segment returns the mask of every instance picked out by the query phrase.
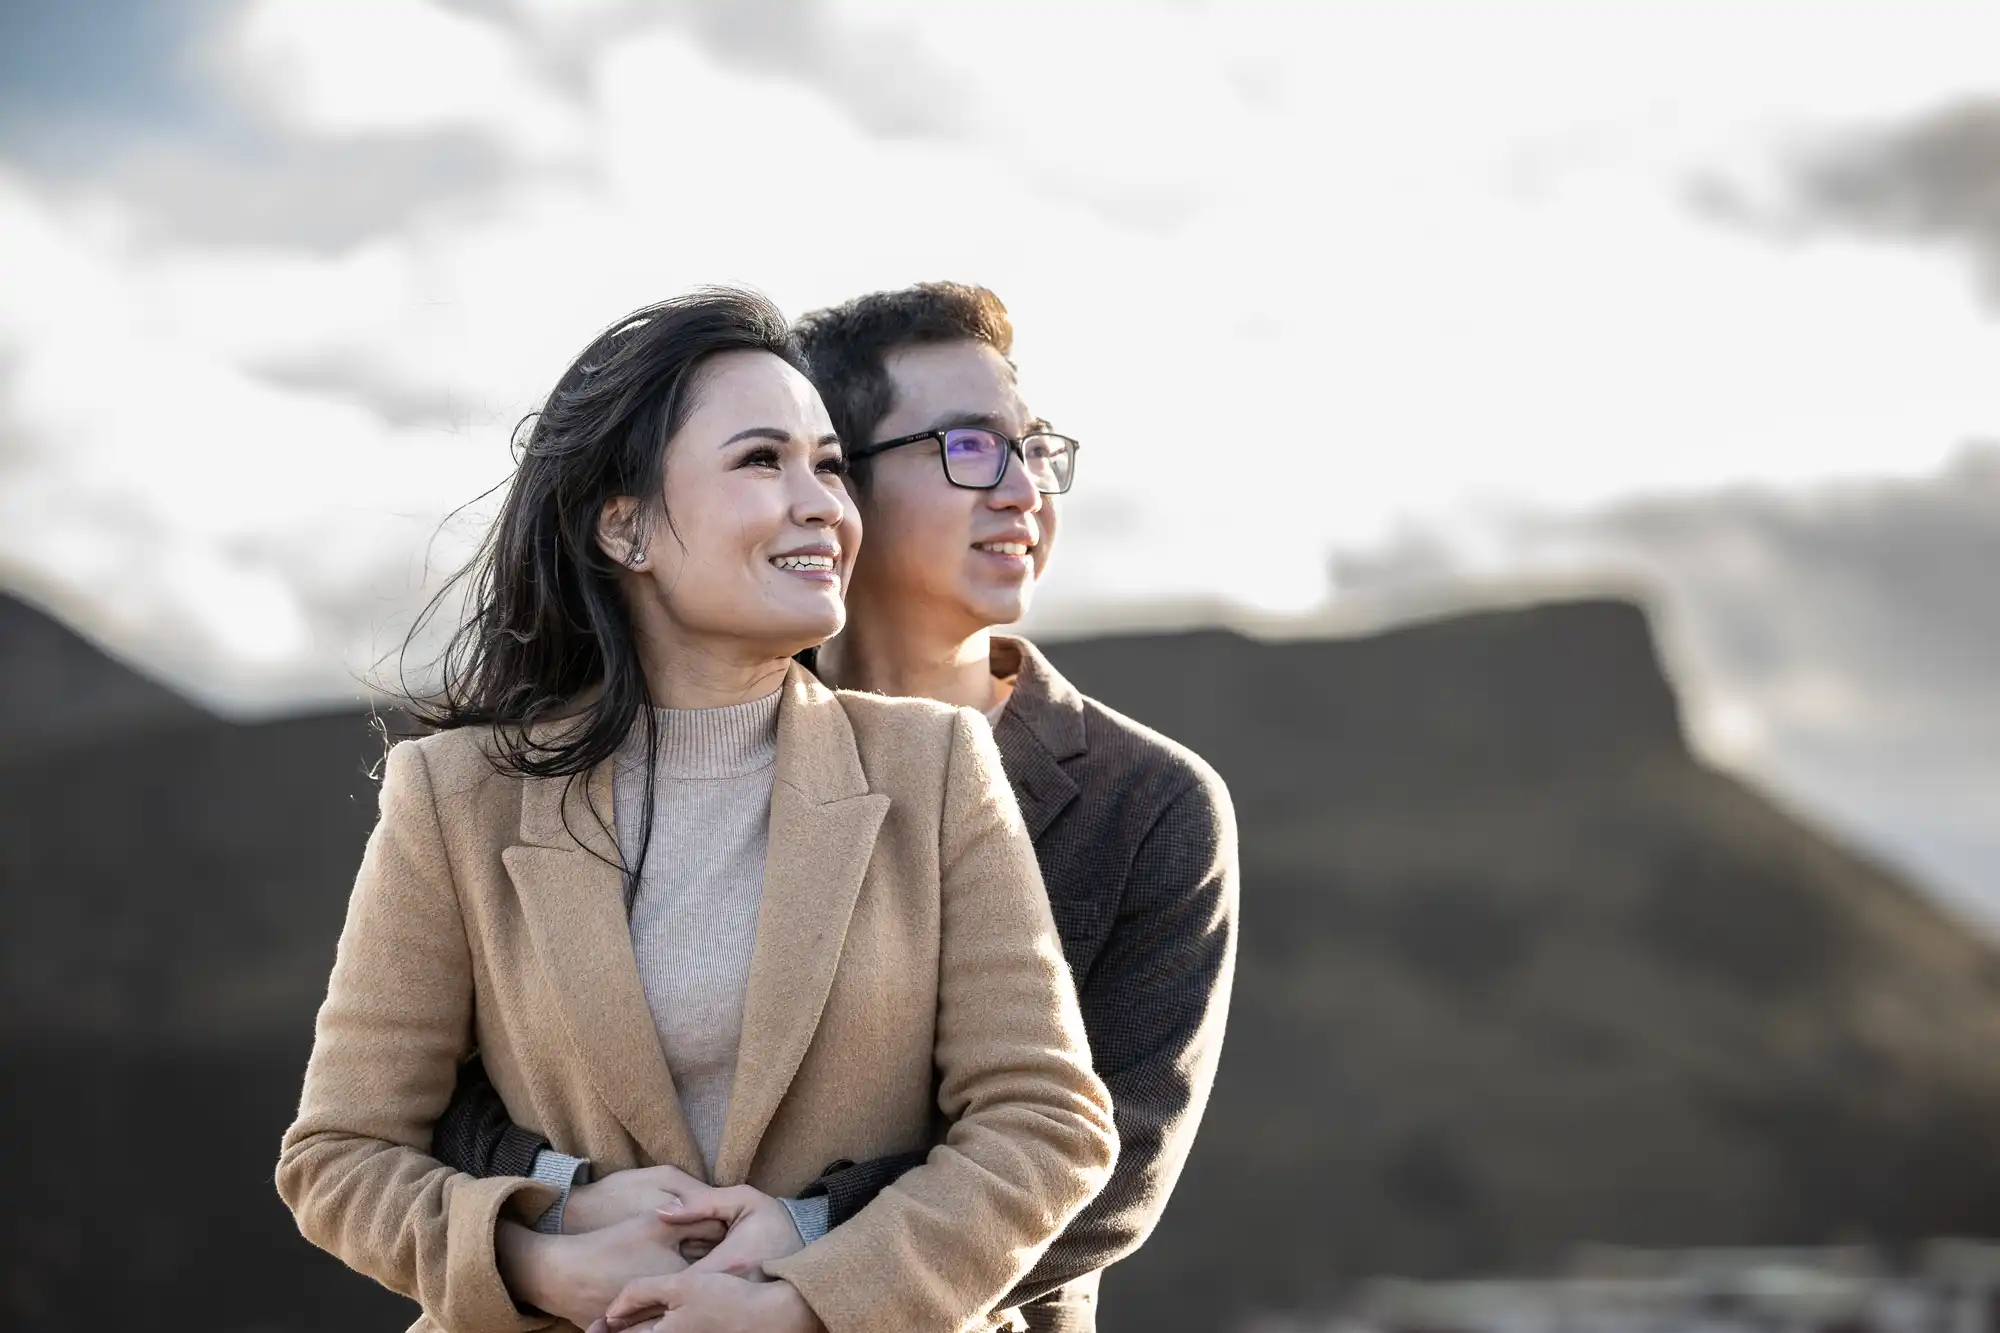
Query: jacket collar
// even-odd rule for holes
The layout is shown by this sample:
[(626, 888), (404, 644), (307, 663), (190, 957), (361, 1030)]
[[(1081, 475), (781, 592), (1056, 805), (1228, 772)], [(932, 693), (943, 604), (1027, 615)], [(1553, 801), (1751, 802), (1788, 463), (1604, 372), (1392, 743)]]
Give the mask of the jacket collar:
[[(745, 1004), (741, 1051), (713, 1183), (737, 1183), (746, 1178), (761, 1140), (815, 1033), (889, 798), (869, 792), (852, 728), (836, 695), (796, 664), (782, 686), (765, 879)], [(606, 761), (580, 780), (524, 780), (518, 844), (502, 851), (531, 936), (557, 996), (563, 1019), (597, 1090), (649, 1159), (710, 1178), (684, 1116), (636, 968), (612, 813), (612, 762)]]
[(1088, 752), (1084, 698), (1033, 644), (1022, 638), (995, 635), (992, 639), (991, 660), (994, 674), (1015, 676), (1015, 688), (995, 728), (995, 739), (1031, 837), (1037, 839), (1077, 795), (1080, 788), (1062, 765)]

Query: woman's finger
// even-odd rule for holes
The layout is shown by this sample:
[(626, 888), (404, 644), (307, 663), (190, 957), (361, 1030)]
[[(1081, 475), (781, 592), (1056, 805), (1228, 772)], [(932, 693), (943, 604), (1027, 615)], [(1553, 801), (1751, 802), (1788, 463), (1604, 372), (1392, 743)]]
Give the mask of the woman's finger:
[(765, 1196), (753, 1188), (739, 1186), (735, 1187), (700, 1187), (669, 1195), (660, 1211), (674, 1213), (677, 1218), (691, 1216), (712, 1216), (731, 1222), (763, 1200)]
[(600, 1321), (596, 1328), (601, 1328), (606, 1333), (631, 1333), (635, 1330), (650, 1326), (652, 1322), (664, 1314), (664, 1310), (658, 1307), (653, 1307), (623, 1318), (613, 1318), (608, 1315)]
[(727, 1226), (733, 1224), (743, 1211), (741, 1203), (712, 1193), (691, 1201), (685, 1200), (656, 1209), (658, 1217), (663, 1221), (676, 1226), (698, 1221), (715, 1221)]
[(681, 1241), (715, 1243), (728, 1234), (728, 1225), (720, 1219), (704, 1218), (687, 1219), (677, 1216), (671, 1219), (661, 1215), (658, 1221)]
[(680, 1278), (678, 1274), (644, 1276), (629, 1282), (607, 1308), (605, 1318), (616, 1329), (620, 1322), (632, 1323), (642, 1316), (655, 1318), (662, 1310), (671, 1309), (680, 1298)]
[(725, 1247), (719, 1247), (690, 1265), (687, 1272), (694, 1274), (720, 1274), (758, 1282), (770, 1280), (763, 1270), (761, 1260), (754, 1257), (744, 1257)]

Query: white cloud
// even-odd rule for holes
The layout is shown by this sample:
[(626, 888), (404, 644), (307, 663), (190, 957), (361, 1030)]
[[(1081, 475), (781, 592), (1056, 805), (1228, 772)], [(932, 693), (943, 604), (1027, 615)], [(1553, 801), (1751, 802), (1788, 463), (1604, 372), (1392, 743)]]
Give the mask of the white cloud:
[[(1199, 595), (1296, 610), (1324, 597), (1326, 552), (1490, 510), (1580, 510), (1649, 491), (1925, 470), (1968, 435), (2000, 433), (1999, 336), (1960, 270), (1940, 257), (1851, 241), (1794, 246), (1713, 224), (1684, 197), (1696, 170), (1768, 177), (1799, 133), (1907, 111), (1988, 84), (2000, 17), (1992, 7), (1747, 5), (855, 5), (771, 7), (797, 30), (724, 39), (647, 4), (449, 6), (418, 0), (338, 5), (252, 0), (233, 11), (212, 49), (217, 74), (279, 143), (359, 146), (461, 135), (499, 151), (499, 178), (398, 202), (339, 246), (169, 240), (112, 176), (63, 191), (0, 175), (0, 366), (10, 435), (0, 556), (83, 605), (202, 606), (205, 616), (101, 616), (138, 640), (173, 629), (170, 669), (214, 698), (263, 701), (346, 689), (346, 666), (409, 599), (420, 536), (505, 468), (505, 435), (586, 337), (629, 307), (699, 281), (748, 280), (794, 309), (937, 275), (985, 280), (1010, 301), (1036, 401), (1087, 441), (1051, 605)], [(122, 558), (117, 581), (72, 554), (72, 533)], [(265, 651), (227, 644), (222, 624), (269, 626)], [(292, 587), (295, 615), (278, 614), (271, 587)]]
[(285, 123), (308, 133), (342, 136), (403, 134), (469, 128), (492, 134), (511, 148), (535, 160), (559, 155), (574, 148), (581, 128), (570, 106), (550, 89), (519, 38), (500, 24), (422, 0), (346, 0), (335, 6), (308, 0), (250, 0), (226, 34), (220, 54), (229, 69)]
[[(314, 632), (310, 590), (332, 561), (351, 603), (383, 579), (389, 591), (415, 595), (406, 567), (423, 534), (407, 522), (413, 511), (427, 528), (478, 476), (498, 474), (505, 454), (489, 445), (395, 429), (360, 407), (276, 388), (200, 339), (171, 301), (172, 284), (112, 227), (78, 228), (11, 178), (0, 174), (0, 285), (10, 293), (0, 335), (8, 450), (0, 456), (0, 562), (88, 628), (209, 698), (251, 708), (282, 706), (301, 696), (350, 692), (345, 636)], [(251, 328), (273, 308), (256, 291), (209, 294)]]

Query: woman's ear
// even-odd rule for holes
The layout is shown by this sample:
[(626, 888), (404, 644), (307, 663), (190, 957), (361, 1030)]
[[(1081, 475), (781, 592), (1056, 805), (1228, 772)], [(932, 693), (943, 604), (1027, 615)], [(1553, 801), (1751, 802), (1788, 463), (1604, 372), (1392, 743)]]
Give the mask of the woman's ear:
[(642, 570), (647, 562), (644, 524), (640, 504), (635, 496), (616, 496), (606, 501), (600, 511), (596, 531), (597, 540), (601, 550), (614, 562), (628, 569)]

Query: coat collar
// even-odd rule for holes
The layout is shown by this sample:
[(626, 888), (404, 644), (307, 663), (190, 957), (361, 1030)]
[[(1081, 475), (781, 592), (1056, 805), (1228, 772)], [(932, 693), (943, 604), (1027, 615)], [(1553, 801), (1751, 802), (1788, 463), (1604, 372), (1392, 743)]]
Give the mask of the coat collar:
[(1026, 639), (995, 635), (991, 642), (991, 661), (995, 676), (1014, 675), (1016, 685), (995, 729), (996, 743), (1031, 837), (1037, 839), (1079, 793), (1079, 788), (1062, 764), (1086, 753), (1088, 746), (1083, 696)]
[(747, 991), (737, 1070), (713, 1183), (734, 1185), (747, 1179), (761, 1140), (813, 1039), (843, 951), (845, 936), (890, 798), (870, 791), (852, 727), (837, 695), (796, 663), (789, 671), (779, 715), (777, 769), (773, 786), (765, 881)]
[[(746, 1178), (760, 1142), (811, 1041), (832, 982), (847, 927), (889, 799), (869, 792), (851, 725), (836, 695), (796, 664), (782, 686), (765, 879), (745, 1004), (741, 1052), (713, 1181), (734, 1184)], [(710, 1178), (681, 1108), (636, 967), (612, 814), (612, 762), (606, 761), (580, 780), (525, 779), (518, 842), (501, 854), (569, 1031), (597, 1090), (650, 1160)]]

